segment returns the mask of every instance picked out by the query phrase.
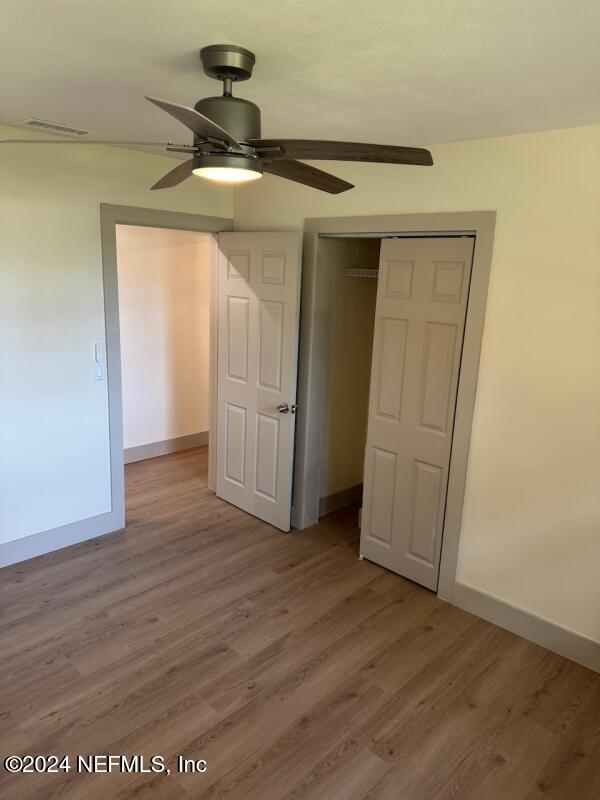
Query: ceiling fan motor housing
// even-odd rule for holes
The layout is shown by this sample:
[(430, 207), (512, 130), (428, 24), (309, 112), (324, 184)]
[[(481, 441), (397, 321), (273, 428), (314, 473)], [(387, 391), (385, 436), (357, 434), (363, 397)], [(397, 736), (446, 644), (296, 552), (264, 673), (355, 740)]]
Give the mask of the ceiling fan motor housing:
[(240, 142), (246, 142), (250, 139), (261, 139), (261, 121), (260, 110), (257, 105), (245, 99), (224, 95), (222, 96), (203, 98), (194, 105), (195, 110), (204, 115), (219, 125), (231, 134)]
[(218, 44), (205, 47), (199, 52), (205, 73), (210, 77), (223, 81), (224, 87), (223, 96), (205, 98), (198, 101), (194, 108), (229, 132), (239, 142), (243, 143), (250, 139), (257, 139), (261, 137), (260, 109), (252, 102), (231, 96), (231, 83), (250, 79), (255, 63), (255, 55), (250, 51), (237, 45), (227, 44)]

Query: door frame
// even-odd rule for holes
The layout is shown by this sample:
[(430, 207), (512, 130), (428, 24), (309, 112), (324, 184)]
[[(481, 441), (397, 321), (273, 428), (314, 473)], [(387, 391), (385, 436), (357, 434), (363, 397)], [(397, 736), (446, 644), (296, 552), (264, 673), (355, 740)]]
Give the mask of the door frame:
[(125, 527), (125, 507), (122, 388), (116, 228), (118, 224), (147, 227), (194, 231), (213, 235), (214, 242), (210, 268), (210, 338), (209, 361), (209, 466), (208, 487), (214, 491), (216, 468), (216, 359), (217, 339), (216, 275), (218, 250), (216, 233), (233, 229), (233, 219), (156, 209), (102, 203), (100, 207), (100, 214), (105, 333), (106, 375), (107, 384), (110, 458), (111, 511), (115, 524), (113, 531)]
[(496, 211), (459, 212), (306, 219), (304, 229), (301, 306), (295, 472), (293, 492), (292, 524), (301, 530), (317, 523), (319, 515), (321, 433), (325, 414), (329, 296), (329, 275), (324, 259), (322, 241), (330, 238), (377, 238), (395, 235), (422, 237), (467, 234), (475, 237), (475, 242), (458, 387), (442, 542), (442, 548), (437, 595), (451, 603), (455, 584), (470, 444), (491, 266), (496, 219)]

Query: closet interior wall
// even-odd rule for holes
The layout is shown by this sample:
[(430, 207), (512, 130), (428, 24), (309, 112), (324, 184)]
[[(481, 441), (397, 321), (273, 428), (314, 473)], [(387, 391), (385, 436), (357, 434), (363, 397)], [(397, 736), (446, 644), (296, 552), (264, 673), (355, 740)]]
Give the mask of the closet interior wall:
[(330, 280), (329, 295), (330, 300), (329, 311), (328, 362), (325, 407), (321, 445), (320, 497), (319, 512), (321, 516), (339, 508), (361, 500), (367, 428), (369, 392), (377, 287), (377, 278), (348, 276), (344, 272), (348, 269), (377, 269), (379, 263), (380, 239), (329, 239), (329, 262), (327, 266)]

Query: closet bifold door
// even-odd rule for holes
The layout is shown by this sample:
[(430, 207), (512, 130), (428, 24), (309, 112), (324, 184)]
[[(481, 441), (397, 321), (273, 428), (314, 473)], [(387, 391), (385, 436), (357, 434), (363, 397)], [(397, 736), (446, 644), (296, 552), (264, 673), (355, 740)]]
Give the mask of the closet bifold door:
[(360, 551), (361, 555), (432, 590), (437, 588), (455, 408), (474, 242), (472, 237), (383, 239), (381, 248), (370, 390)]

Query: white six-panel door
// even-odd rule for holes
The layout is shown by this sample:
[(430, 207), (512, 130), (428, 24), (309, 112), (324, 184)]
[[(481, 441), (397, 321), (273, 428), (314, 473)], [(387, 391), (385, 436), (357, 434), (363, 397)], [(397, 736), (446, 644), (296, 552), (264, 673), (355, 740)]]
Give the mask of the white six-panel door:
[[(291, 500), (294, 442), (300, 288), (300, 235), (292, 233), (221, 233), (218, 237), (219, 249), (218, 280), (217, 413), (217, 495), (282, 530), (290, 530)], [(289, 410), (283, 413), (277, 407), (287, 403)]]
[(383, 239), (381, 248), (365, 462), (363, 505), (360, 550), (364, 556), (435, 591), (437, 585), (456, 396), (473, 251), (473, 238), (411, 238)]

